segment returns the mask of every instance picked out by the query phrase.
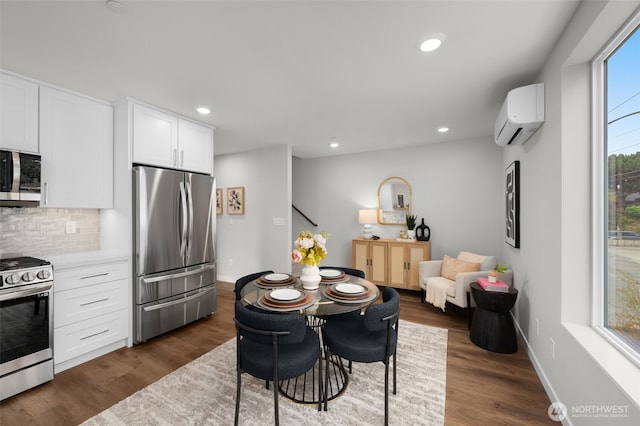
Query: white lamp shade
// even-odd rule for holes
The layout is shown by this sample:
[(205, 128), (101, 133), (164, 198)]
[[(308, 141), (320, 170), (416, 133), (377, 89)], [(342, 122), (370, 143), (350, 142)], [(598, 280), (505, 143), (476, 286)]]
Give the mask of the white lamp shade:
[(377, 210), (375, 209), (363, 209), (359, 210), (358, 218), (359, 224), (370, 224), (377, 223)]
[(364, 225), (363, 228), (363, 237), (366, 239), (371, 239), (373, 235), (372, 232), (372, 228), (371, 223), (377, 223), (377, 210), (373, 209), (359, 209), (358, 219), (359, 223)]

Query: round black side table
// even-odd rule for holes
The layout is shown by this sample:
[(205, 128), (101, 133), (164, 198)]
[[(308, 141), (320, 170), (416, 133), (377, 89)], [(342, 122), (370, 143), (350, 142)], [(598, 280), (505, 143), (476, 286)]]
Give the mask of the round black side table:
[(512, 318), (509, 312), (516, 302), (518, 292), (516, 288), (510, 287), (508, 292), (485, 291), (476, 281), (470, 284), (471, 294), (476, 304), (471, 326), (470, 337), (471, 341), (478, 346), (493, 352), (504, 353), (513, 353), (517, 351), (517, 338)]

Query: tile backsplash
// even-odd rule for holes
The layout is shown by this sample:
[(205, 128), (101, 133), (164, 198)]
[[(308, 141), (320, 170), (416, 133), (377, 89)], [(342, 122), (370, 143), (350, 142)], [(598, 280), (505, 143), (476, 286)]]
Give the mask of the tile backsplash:
[[(59, 209), (37, 208), (4, 208), (0, 209), (0, 258), (19, 256), (47, 257), (65, 254), (98, 250), (100, 245), (100, 215), (98, 209)], [(75, 224), (75, 233), (67, 233), (67, 226), (68, 222), (72, 228)]]

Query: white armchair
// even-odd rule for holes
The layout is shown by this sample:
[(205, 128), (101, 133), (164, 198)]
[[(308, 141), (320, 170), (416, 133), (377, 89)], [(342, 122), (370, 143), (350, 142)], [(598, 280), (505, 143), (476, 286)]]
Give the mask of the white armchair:
[[(469, 285), (480, 277), (486, 277), (488, 272), (496, 268), (497, 261), (495, 256), (486, 256), (462, 251), (456, 259), (445, 256), (445, 260), (420, 261), (419, 266), (419, 284), (421, 288), (423, 302), (427, 301), (444, 310), (447, 301), (462, 308), (469, 308), (469, 303), (467, 297), (469, 291)], [(512, 286), (513, 274), (510, 269), (501, 274), (500, 279), (510, 286)]]

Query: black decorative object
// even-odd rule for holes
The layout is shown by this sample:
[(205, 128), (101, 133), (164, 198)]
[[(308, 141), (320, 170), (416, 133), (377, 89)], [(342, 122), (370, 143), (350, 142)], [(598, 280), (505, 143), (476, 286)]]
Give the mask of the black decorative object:
[(430, 237), (430, 228), (424, 224), (424, 218), (422, 218), (421, 225), (416, 226), (416, 239), (420, 241), (429, 241)]
[(519, 161), (515, 161), (506, 169), (505, 182), (505, 242), (515, 248), (520, 248), (520, 230), (519, 211), (520, 207), (519, 196), (519, 188), (520, 172)]

